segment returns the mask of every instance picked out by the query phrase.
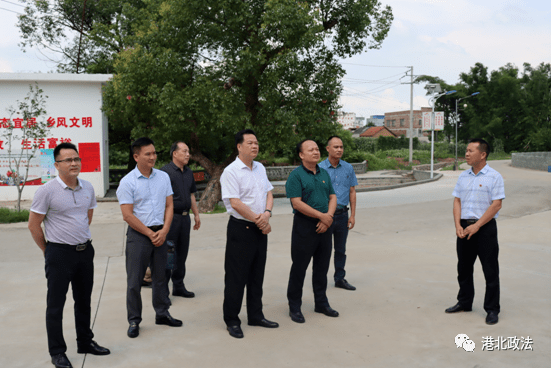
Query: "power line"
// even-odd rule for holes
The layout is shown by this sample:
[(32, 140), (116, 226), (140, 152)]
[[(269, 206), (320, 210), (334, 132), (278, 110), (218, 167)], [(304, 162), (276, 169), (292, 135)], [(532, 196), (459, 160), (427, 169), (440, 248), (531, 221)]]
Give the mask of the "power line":
[(6, 0), (0, 0), (1, 1), (12, 4), (17, 6), (24, 7), (26, 6), (16, 3)]
[(361, 66), (372, 67), (390, 68), (410, 68), (410, 66), (390, 66), (372, 65), (359, 64), (351, 63), (342, 63), (340, 64), (351, 65)]
[(19, 15), (23, 15), (25, 14), (21, 13), (8, 9), (0, 7), (1, 10), (4, 10), (10, 12), (15, 13)]

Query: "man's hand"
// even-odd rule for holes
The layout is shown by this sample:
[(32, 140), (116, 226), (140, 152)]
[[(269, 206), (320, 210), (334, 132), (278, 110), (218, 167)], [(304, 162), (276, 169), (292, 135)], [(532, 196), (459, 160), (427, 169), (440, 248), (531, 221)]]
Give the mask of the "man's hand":
[(333, 217), (326, 213), (323, 213), (320, 217), (319, 219), (321, 223), (323, 223), (327, 228), (330, 227), (333, 222)]
[(194, 217), (195, 223), (194, 227), (193, 225), (193, 230), (199, 230), (199, 229), (201, 225), (201, 221), (199, 215), (195, 215)]
[(456, 233), (457, 237), (463, 239), (466, 235), (464, 230), (461, 226), (457, 226), (459, 227), (456, 227)]
[(471, 225), (464, 229), (464, 236), (468, 236), (466, 240), (470, 240), (471, 237), (479, 231), (480, 227), (477, 223), (475, 223)]
[(269, 224), (263, 229), (262, 230), (262, 234), (266, 235), (270, 233), (272, 229), (271, 230), (271, 225)]
[(266, 211), (261, 214), (257, 214), (255, 217), (255, 223), (257, 227), (263, 231), (269, 226), (269, 222), (270, 216)]
[(329, 226), (327, 226), (322, 222), (320, 220), (316, 226), (316, 233), (321, 234), (321, 233), (325, 233), (329, 228)]
[(349, 216), (348, 225), (348, 229), (350, 230), (354, 228), (355, 224), (355, 218), (356, 217), (352, 216), (350, 218)]
[(160, 231), (154, 232), (152, 236), (149, 236), (152, 242), (155, 247), (159, 247), (163, 245), (166, 239), (167, 233), (165, 230), (161, 229)]

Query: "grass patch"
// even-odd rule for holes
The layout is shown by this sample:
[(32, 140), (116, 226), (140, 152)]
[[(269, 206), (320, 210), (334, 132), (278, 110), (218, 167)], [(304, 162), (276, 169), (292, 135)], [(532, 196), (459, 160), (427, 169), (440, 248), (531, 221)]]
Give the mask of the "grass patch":
[(19, 213), (17, 210), (13, 210), (8, 208), (0, 208), (0, 223), (8, 223), (27, 222), (29, 218), (29, 211), (27, 210), (21, 210)]
[[(441, 168), (441, 171), (453, 171), (454, 167), (453, 162), (451, 165)], [(460, 168), (461, 165), (467, 161), (458, 161), (458, 171), (462, 171), (465, 169)]]
[(206, 214), (212, 214), (223, 213), (227, 212), (225, 206), (221, 205), (218, 202), (215, 206), (214, 210), (209, 212), (206, 212)]

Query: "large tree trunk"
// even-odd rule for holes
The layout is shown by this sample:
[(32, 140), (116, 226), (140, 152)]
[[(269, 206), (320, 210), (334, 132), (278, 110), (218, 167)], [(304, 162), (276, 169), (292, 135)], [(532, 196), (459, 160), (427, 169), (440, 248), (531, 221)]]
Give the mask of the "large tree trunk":
[(190, 158), (198, 163), (210, 174), (211, 178), (198, 203), (198, 209), (200, 213), (210, 212), (214, 210), (215, 206), (221, 199), (221, 191), (220, 178), (226, 166), (230, 164), (234, 160), (237, 155), (236, 147), (231, 155), (221, 164), (215, 164), (200, 151), (199, 146), (198, 137), (192, 132), (190, 144), (190, 147), (192, 151)]
[(198, 204), (199, 213), (203, 213), (213, 211), (216, 205), (221, 199), (221, 191), (220, 178), (224, 170), (225, 166), (221, 165), (217, 165), (212, 171), (208, 171), (211, 176), (211, 178), (202, 194)]

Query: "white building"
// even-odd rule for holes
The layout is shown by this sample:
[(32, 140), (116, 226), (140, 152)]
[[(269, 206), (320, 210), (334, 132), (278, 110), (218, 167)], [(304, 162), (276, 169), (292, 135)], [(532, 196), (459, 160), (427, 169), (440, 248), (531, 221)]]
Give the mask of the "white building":
[(341, 111), (337, 111), (337, 121), (342, 125), (344, 129), (349, 129), (349, 130), (358, 128), (359, 126), (356, 119), (356, 114), (354, 113), (349, 113)]
[(77, 146), (82, 162), (82, 169), (79, 177), (88, 181), (94, 186), (96, 196), (104, 197), (109, 187), (108, 136), (107, 120), (101, 109), (103, 104), (102, 87), (113, 75), (97, 74), (66, 74), (42, 73), (30, 74), (0, 73), (0, 200), (16, 200), (18, 196), (13, 180), (6, 180), (10, 164), (6, 139), (3, 135), (6, 131), (6, 124), (12, 124), (16, 135), (17, 125), (29, 123), (16, 116), (9, 116), (7, 109), (11, 106), (16, 107), (16, 101), (23, 101), (29, 91), (29, 86), (37, 84), (46, 97), (46, 120), (51, 128), (47, 137), (37, 142), (25, 141), (21, 139), (12, 143), (12, 156), (25, 150), (36, 143), (39, 147), (36, 157), (31, 160), (29, 174), (21, 199), (32, 199), (39, 186), (56, 177), (57, 173), (53, 164), (53, 149), (58, 143), (71, 142)]

